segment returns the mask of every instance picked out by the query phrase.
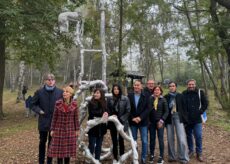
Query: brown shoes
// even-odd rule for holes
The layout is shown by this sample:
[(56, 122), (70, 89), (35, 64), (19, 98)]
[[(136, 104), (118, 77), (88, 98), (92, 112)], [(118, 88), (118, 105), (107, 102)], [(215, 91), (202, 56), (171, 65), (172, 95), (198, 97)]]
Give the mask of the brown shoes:
[(197, 160), (200, 162), (204, 162), (204, 158), (203, 158), (202, 154), (197, 154)]

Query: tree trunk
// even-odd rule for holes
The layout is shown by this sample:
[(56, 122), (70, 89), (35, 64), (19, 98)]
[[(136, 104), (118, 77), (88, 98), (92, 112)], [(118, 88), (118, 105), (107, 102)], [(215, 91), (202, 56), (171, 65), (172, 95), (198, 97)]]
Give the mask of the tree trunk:
[[(1, 120), (4, 116), (3, 111), (3, 89), (4, 85), (5, 71), (5, 55), (6, 41), (4, 35), (2, 31), (0, 31), (0, 73), (1, 71), (0, 76), (0, 118)], [(0, 29), (5, 29), (5, 21), (0, 18)]]
[(219, 93), (218, 90), (217, 85), (211, 73), (211, 72), (208, 67), (205, 61), (203, 61), (203, 64), (206, 70), (213, 85), (215, 94), (217, 99), (218, 99), (219, 102), (222, 108), (225, 109), (225, 105), (222, 100), (222, 98)]
[(73, 77), (74, 77), (73, 81), (73, 85), (74, 91), (76, 89), (77, 79), (76, 75), (77, 77), (76, 64), (75, 66), (76, 62), (73, 62), (73, 75), (74, 73)]
[(122, 70), (122, 55), (123, 57), (122, 52), (122, 44), (123, 38), (122, 40), (123, 35), (122, 31), (123, 27), (123, 0), (120, 0), (120, 13), (119, 18), (120, 16), (119, 25), (119, 45), (118, 60), (118, 71), (119, 81), (121, 76)]
[[(220, 1), (216, 0), (210, 0), (210, 10), (212, 21), (214, 25), (215, 26), (213, 26), (216, 31), (221, 39), (222, 43), (228, 58), (228, 68), (227, 66), (228, 81), (230, 81), (230, 42), (228, 40), (230, 39), (228, 35), (228, 32), (223, 28), (222, 27), (219, 21), (217, 13), (217, 4), (216, 2), (220, 3), (221, 0)], [(229, 82), (228, 94), (230, 97), (230, 84)]]
[[(69, 57), (67, 57), (67, 63), (65, 67), (64, 75), (63, 75), (63, 84), (66, 84), (67, 81), (68, 79), (68, 75), (69, 75), (69, 63), (70, 63), (70, 60)], [(69, 56), (69, 55), (68, 55)]]
[(33, 67), (31, 63), (30, 68), (30, 87), (34, 86), (33, 85)]
[(10, 86), (11, 92), (15, 92), (15, 88), (16, 78), (15, 72), (12, 70), (10, 70)]
[(19, 101), (23, 99), (22, 91), (24, 83), (25, 77), (25, 61), (21, 61), (19, 65), (19, 71), (18, 86), (18, 91), (17, 102), (21, 102)]
[(175, 81), (179, 82), (180, 80), (180, 59), (179, 46), (179, 38), (176, 39), (178, 39), (177, 50), (177, 57), (176, 66), (176, 70), (177, 74), (176, 72), (176, 78), (177, 80)]
[(140, 55), (140, 59), (141, 65), (140, 63), (141, 66), (141, 70), (142, 68), (141, 72), (144, 72), (144, 57), (143, 59), (144, 53), (144, 49), (142, 43), (142, 39), (140, 39), (139, 42), (139, 47)]
[(101, 42), (102, 54), (102, 82), (103, 80), (106, 84), (106, 66), (107, 62), (106, 57), (107, 55), (105, 41), (105, 2), (106, 1), (102, 0), (100, 2), (101, 7), (100, 5), (101, 16), (100, 31)]
[(205, 94), (208, 95), (208, 89), (206, 80), (205, 76), (205, 72), (203, 63), (200, 61), (199, 61), (201, 66), (202, 76), (202, 80), (205, 91)]
[(225, 72), (224, 63), (222, 63), (221, 56), (219, 53), (217, 56), (218, 63), (220, 70), (221, 87), (221, 96), (223, 96), (223, 97), (227, 102), (228, 100), (228, 96), (226, 84), (225, 80), (226, 82), (225, 77)]
[(162, 55), (159, 53), (157, 53), (158, 61), (159, 66), (160, 70), (161, 80), (162, 83), (164, 81), (164, 77), (163, 72), (164, 74), (164, 70), (163, 67), (164, 69), (163, 62), (163, 55)]

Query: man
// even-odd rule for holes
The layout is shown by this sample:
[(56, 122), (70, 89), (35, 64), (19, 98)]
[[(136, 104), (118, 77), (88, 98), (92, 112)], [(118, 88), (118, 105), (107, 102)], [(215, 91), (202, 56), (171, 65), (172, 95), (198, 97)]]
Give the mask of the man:
[[(44, 76), (44, 81), (45, 85), (40, 89), (36, 91), (31, 101), (31, 109), (36, 113), (39, 115), (38, 121), (39, 139), (40, 139), (39, 144), (39, 164), (44, 164), (45, 158), (46, 148), (47, 136), (48, 138), (48, 146), (49, 144), (51, 139), (50, 132), (50, 128), (54, 109), (55, 103), (56, 101), (62, 97), (62, 90), (58, 89), (55, 85), (55, 78), (53, 74), (49, 73)], [(48, 157), (47, 158), (47, 164), (51, 164), (52, 162), (52, 158)]]
[(149, 97), (153, 94), (153, 92), (154, 84), (155, 84), (154, 80), (149, 79), (146, 84), (146, 86), (143, 91), (146, 96)]
[(208, 103), (207, 99), (203, 91), (201, 89), (200, 92), (200, 97), (199, 94), (199, 90), (196, 86), (196, 81), (193, 79), (191, 79), (187, 81), (187, 91), (186, 89), (183, 93), (185, 100), (187, 110), (188, 114), (188, 123), (186, 127), (187, 139), (189, 151), (189, 155), (190, 159), (193, 155), (194, 153), (193, 139), (193, 135), (194, 135), (196, 144), (196, 150), (197, 160), (201, 162), (205, 161), (204, 160), (202, 156), (202, 123), (201, 114), (207, 109)]
[(169, 114), (165, 122), (167, 129), (168, 150), (168, 161), (171, 162), (176, 162), (177, 158), (177, 156), (175, 150), (175, 144), (174, 135), (176, 131), (178, 150), (178, 159), (180, 163), (184, 164), (188, 163), (189, 160), (187, 146), (186, 138), (186, 134), (184, 128), (184, 124), (187, 124), (187, 114), (183, 97), (183, 95), (177, 92), (177, 84), (174, 82), (169, 82), (168, 86), (169, 88), (169, 92), (165, 97), (168, 103), (169, 109)]
[(28, 87), (24, 85), (22, 91), (23, 100), (25, 100), (25, 96), (27, 92), (28, 88)]
[(143, 93), (142, 92), (142, 84), (140, 80), (136, 80), (134, 83), (134, 92), (128, 94), (128, 97), (130, 101), (131, 109), (129, 120), (129, 122), (133, 137), (136, 142), (137, 140), (138, 129), (139, 129), (141, 137), (142, 145), (141, 164), (146, 164), (146, 160), (148, 145), (148, 117), (149, 113), (148, 104), (148, 97)]

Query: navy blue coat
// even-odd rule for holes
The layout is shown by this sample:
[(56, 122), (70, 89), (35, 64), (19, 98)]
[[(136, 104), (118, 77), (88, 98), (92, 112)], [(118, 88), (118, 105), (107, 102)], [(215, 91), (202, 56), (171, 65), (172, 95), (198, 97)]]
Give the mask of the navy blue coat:
[[(62, 93), (64, 92), (60, 89), (56, 87), (51, 91), (47, 91), (44, 85), (44, 87), (36, 91), (31, 101), (31, 107), (30, 107), (35, 113), (39, 114), (38, 123), (38, 130), (41, 131), (48, 131), (50, 130), (52, 118), (54, 110), (55, 103), (58, 99), (62, 98)], [(41, 109), (44, 113), (45, 114), (40, 114)]]
[[(150, 109), (148, 107), (148, 98), (149, 100), (148, 96), (147, 96), (143, 93), (141, 93), (140, 98), (136, 109), (134, 94), (135, 93), (130, 93), (129, 92), (128, 97), (130, 101), (131, 111), (130, 110), (129, 122), (130, 126), (148, 126), (148, 120), (149, 122), (148, 118), (149, 118), (148, 116), (150, 112)], [(140, 117), (141, 118), (141, 122), (137, 124), (131, 120), (136, 117)]]

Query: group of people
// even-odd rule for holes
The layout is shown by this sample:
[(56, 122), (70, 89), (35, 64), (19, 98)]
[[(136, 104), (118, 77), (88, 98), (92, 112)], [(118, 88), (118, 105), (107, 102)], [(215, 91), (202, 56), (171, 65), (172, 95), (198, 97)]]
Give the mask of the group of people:
[[(142, 147), (140, 160), (142, 164), (149, 162), (152, 163), (156, 160), (155, 154), (156, 134), (158, 139), (160, 152), (157, 161), (158, 164), (164, 163), (164, 126), (167, 130), (168, 150), (168, 162), (178, 161), (182, 163), (187, 163), (194, 153), (193, 134), (196, 141), (196, 151), (197, 159), (201, 162), (203, 161), (202, 152), (202, 124), (201, 115), (207, 108), (208, 103), (204, 92), (197, 89), (195, 80), (193, 79), (187, 81), (187, 89), (182, 94), (177, 92), (177, 84), (173, 82), (168, 83), (169, 93), (163, 96), (163, 90), (161, 86), (155, 85), (154, 80), (148, 80), (146, 88), (143, 88), (143, 83), (139, 80), (134, 81), (133, 91), (126, 96), (122, 94), (122, 88), (117, 84), (112, 85), (112, 97), (106, 98), (103, 90), (99, 88), (95, 88), (92, 94), (92, 98), (88, 104), (88, 121), (97, 117), (101, 117), (107, 120), (109, 116), (115, 116), (124, 127), (125, 133), (130, 126), (133, 138), (136, 142), (138, 138), (138, 130), (140, 132)], [(46, 144), (48, 138), (47, 164), (52, 163), (52, 158), (57, 158), (57, 162), (66, 164), (70, 162), (70, 158), (76, 157), (76, 143), (79, 132), (78, 110), (76, 100), (73, 99), (74, 91), (70, 86), (66, 86), (62, 90), (56, 87), (54, 75), (49, 73), (44, 76), (45, 85), (35, 93), (31, 101), (31, 109), (39, 115), (38, 119), (39, 139), (39, 164), (45, 164)], [(125, 151), (124, 140), (118, 132), (113, 122), (109, 122), (108, 124), (102, 123), (90, 129), (88, 133), (89, 148), (90, 152), (96, 160), (100, 160), (101, 150), (104, 136), (109, 129), (113, 146), (113, 164), (118, 161), (119, 156), (123, 155)], [(177, 136), (178, 154), (176, 154), (175, 148), (174, 133)], [(147, 159), (148, 153), (148, 142), (149, 144), (149, 159)]]

